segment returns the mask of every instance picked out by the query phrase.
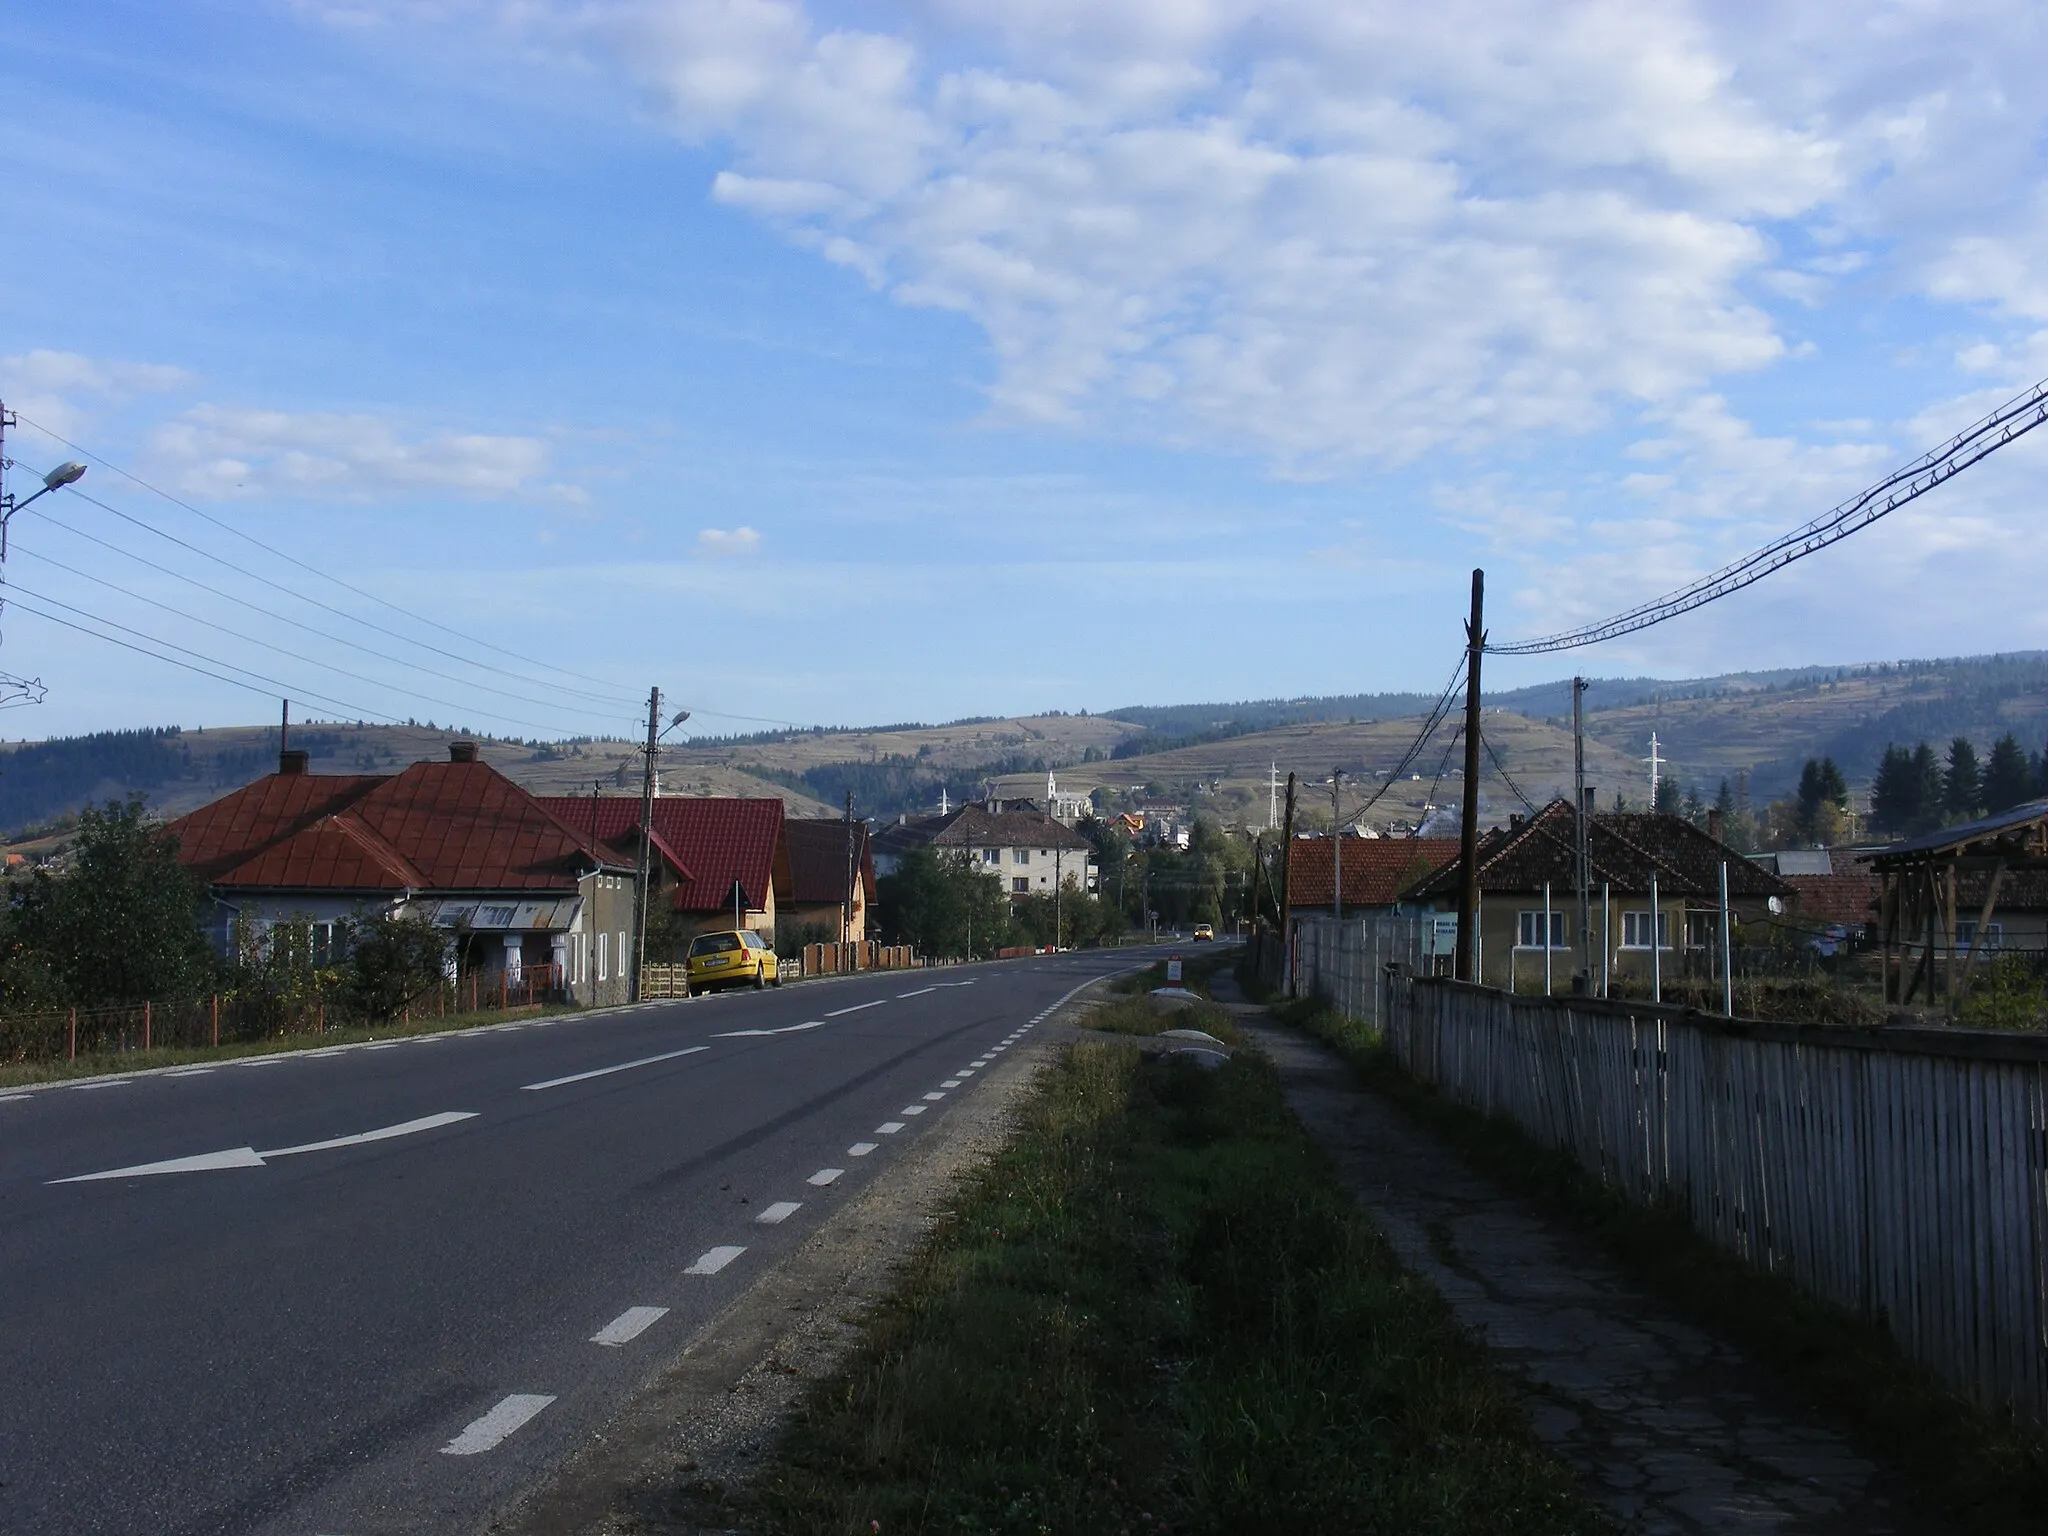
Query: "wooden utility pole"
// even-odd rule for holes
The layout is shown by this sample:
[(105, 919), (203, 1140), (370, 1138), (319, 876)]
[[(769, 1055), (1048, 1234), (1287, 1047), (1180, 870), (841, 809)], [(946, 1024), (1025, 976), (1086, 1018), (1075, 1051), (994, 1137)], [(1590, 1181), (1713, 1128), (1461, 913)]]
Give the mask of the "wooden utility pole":
[(1340, 921), (1342, 917), (1341, 876), (1341, 828), (1340, 791), (1342, 771), (1340, 766), (1334, 768), (1331, 780), (1332, 803), (1333, 909), (1334, 916)]
[(1484, 647), (1483, 608), (1484, 572), (1479, 568), (1472, 572), (1470, 617), (1467, 626), (1467, 684), (1461, 838), (1461, 879), (1459, 891), (1457, 946), (1454, 971), (1456, 980), (1478, 981), (1477, 914), (1480, 896), (1477, 857), (1479, 798), (1479, 753), (1481, 737), (1481, 659)]
[(850, 789), (845, 792), (844, 826), (846, 849), (846, 876), (845, 893), (842, 905), (842, 920), (840, 941), (843, 945), (851, 939), (851, 920), (855, 874), (855, 861), (852, 812), (853, 796)]
[(1590, 992), (1592, 987), (1590, 932), (1590, 831), (1586, 797), (1582, 698), (1589, 684), (1583, 677), (1574, 677), (1573, 684), (1575, 877), (1578, 906), (1579, 970), (1585, 991)]
[(646, 929), (648, 919), (652, 813), (656, 756), (658, 748), (660, 693), (657, 687), (650, 690), (647, 740), (645, 753), (635, 905), (636, 942), (629, 973), (629, 1001), (640, 1001)]
[(1296, 793), (1296, 774), (1290, 771), (1287, 782), (1282, 837), (1279, 907), (1280, 922), (1279, 934), (1282, 951), (1283, 974), (1289, 987), (1292, 983), (1291, 946), (1291, 849), (1294, 832)]

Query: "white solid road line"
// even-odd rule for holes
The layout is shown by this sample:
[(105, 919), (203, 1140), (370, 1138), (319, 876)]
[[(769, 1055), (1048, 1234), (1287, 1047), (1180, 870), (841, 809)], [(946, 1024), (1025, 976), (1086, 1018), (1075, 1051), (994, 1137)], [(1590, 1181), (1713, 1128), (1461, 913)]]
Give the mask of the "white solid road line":
[(419, 1133), (477, 1117), (475, 1112), (446, 1112), (395, 1125), (318, 1142), (260, 1152), (247, 1146), (49, 1181), (50, 1185), (99, 1181), (119, 1178), (266, 1166), (266, 1159), (344, 1148)]
[(806, 1182), (812, 1186), (823, 1187), (830, 1185), (844, 1174), (844, 1169), (830, 1167), (821, 1169), (809, 1177)]
[(783, 1201), (771, 1204), (758, 1214), (755, 1219), (757, 1224), (772, 1225), (780, 1224), (802, 1207), (800, 1202)]
[(892, 1135), (901, 1132), (905, 1127), (902, 1121), (889, 1121), (877, 1127), (876, 1134)]
[(881, 1005), (887, 999), (878, 999), (869, 1002), (828, 1012), (826, 1018), (837, 1017)]
[(716, 1275), (747, 1250), (742, 1246), (718, 1246), (707, 1251), (683, 1272), (687, 1275), (698, 1276)]
[(742, 1038), (770, 1036), (805, 1031), (825, 1026), (823, 1020), (815, 1020), (792, 1025), (773, 1028), (754, 1028), (716, 1034), (711, 1038)]
[(669, 1312), (667, 1307), (637, 1306), (627, 1310), (591, 1338), (590, 1342), (606, 1347), (619, 1347), (633, 1340)]
[(877, 1150), (879, 1144), (872, 1142), (858, 1142), (848, 1147), (848, 1155), (852, 1157), (859, 1157), (868, 1155)]
[(539, 1091), (575, 1083), (682, 1057), (707, 1050), (707, 1046), (698, 1045), (671, 1052), (522, 1086), (522, 1091)]
[(556, 1399), (552, 1395), (514, 1394), (505, 1398), (483, 1416), (470, 1423), (457, 1437), (441, 1448), (442, 1454), (462, 1456), (473, 1455), (491, 1450), (531, 1420)]

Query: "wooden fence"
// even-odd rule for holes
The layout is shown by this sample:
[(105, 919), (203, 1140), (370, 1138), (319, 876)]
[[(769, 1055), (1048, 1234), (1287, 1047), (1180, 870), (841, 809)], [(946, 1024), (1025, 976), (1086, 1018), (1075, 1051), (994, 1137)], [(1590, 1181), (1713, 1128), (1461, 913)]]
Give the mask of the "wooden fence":
[(102, 1008), (76, 1008), (0, 1016), (0, 1063), (23, 1063), (118, 1055), (157, 1049), (192, 1048), (301, 1035), (321, 1035), (333, 1030), (495, 1011), (526, 1010), (563, 997), (559, 966), (528, 966), (520, 979), (508, 980), (503, 973), (475, 973), (428, 988), (413, 998), (395, 1020), (367, 1020), (338, 1001), (315, 998), (287, 1000), (230, 993)]
[(1858, 1029), (1749, 1022), (1598, 999), (1541, 999), (1391, 972), (1383, 977), (1383, 1039), (1408, 1070), (1454, 1100), (1511, 1121), (1544, 1143), (1567, 1150), (1628, 1201), (1677, 1209), (1715, 1244), (1844, 1308), (1884, 1322), (1901, 1349), (1983, 1404), (2048, 1423), (2048, 1041), (2036, 1036), (1929, 1028)]

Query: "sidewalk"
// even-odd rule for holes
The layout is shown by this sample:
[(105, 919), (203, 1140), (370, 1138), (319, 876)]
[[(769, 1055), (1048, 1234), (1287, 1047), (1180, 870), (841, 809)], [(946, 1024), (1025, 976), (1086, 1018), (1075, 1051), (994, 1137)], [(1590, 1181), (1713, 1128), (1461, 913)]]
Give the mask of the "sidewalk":
[(1430, 1281), (1506, 1372), (1527, 1383), (1535, 1434), (1584, 1476), (1588, 1489), (1630, 1533), (1793, 1532), (1863, 1536), (1937, 1529), (1906, 1510), (1903, 1483), (1859, 1455), (1801, 1408), (1792, 1390), (1727, 1344), (1682, 1320), (1628, 1279), (1592, 1242), (1470, 1171), (1451, 1149), (1357, 1083), (1347, 1063), (1315, 1042), (1269, 1022), (1220, 974), (1212, 988), (1280, 1073), (1287, 1098), (1410, 1269)]

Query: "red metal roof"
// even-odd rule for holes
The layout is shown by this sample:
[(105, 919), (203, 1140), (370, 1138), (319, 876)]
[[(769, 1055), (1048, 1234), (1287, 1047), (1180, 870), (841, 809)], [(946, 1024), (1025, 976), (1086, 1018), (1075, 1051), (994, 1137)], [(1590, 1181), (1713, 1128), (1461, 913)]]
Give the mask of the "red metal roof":
[[(654, 800), (652, 839), (678, 877), (672, 905), (684, 912), (718, 911), (728, 906), (733, 880), (741, 882), (749, 909), (762, 910), (781, 863), (782, 886), (787, 886), (788, 872), (784, 851), (784, 803), (778, 798), (670, 797)], [(558, 818), (588, 831), (594, 803), (601, 837), (614, 848), (630, 848), (637, 839), (641, 806), (637, 797), (544, 797), (542, 801)]]
[(559, 820), (542, 803), (484, 762), (423, 762), (386, 777), (274, 774), (172, 823), (183, 861), (218, 887), (340, 891), (442, 890), (447, 891), (573, 890), (579, 875), (595, 864), (625, 868), (616, 852)]
[[(1342, 850), (1343, 899), (1347, 909), (1393, 906), (1405, 890), (1458, 857), (1459, 843), (1456, 838), (1346, 838)], [(1332, 907), (1333, 840), (1327, 837), (1294, 839), (1290, 853), (1289, 880), (1291, 904), (1297, 908)]]

